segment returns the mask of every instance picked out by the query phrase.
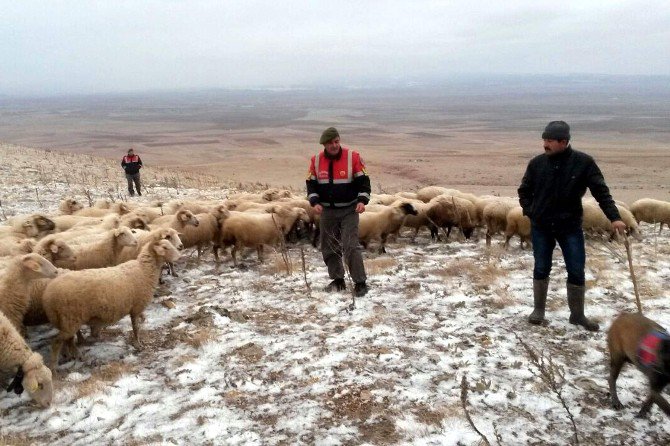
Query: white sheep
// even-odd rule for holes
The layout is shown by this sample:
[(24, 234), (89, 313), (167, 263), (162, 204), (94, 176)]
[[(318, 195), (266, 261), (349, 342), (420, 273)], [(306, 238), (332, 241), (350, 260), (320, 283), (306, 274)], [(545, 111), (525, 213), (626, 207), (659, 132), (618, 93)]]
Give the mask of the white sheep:
[[(20, 386), (28, 392), (31, 398), (43, 407), (48, 407), (53, 399), (52, 372), (44, 365), (42, 356), (32, 351), (15, 327), (4, 314), (0, 311), (0, 369), (4, 372), (16, 373), (16, 380), (20, 380)], [(20, 389), (15, 385), (19, 382), (11, 384), (14, 391), (20, 394)]]
[(102, 327), (113, 324), (126, 315), (130, 315), (133, 330), (135, 347), (141, 349), (139, 326), (143, 311), (150, 302), (159, 279), (163, 263), (176, 261), (180, 255), (178, 250), (167, 240), (160, 240), (146, 244), (137, 258), (113, 267), (68, 272), (49, 282), (43, 295), (42, 302), (49, 321), (59, 332), (53, 342), (51, 356), (51, 365), (54, 370), (64, 341), (74, 347), (74, 337), (82, 325), (89, 325), (93, 333), (97, 333)]
[(27, 239), (11, 237), (4, 237), (0, 239), (0, 256), (12, 256), (29, 253), (33, 250), (35, 243), (34, 239)]
[(95, 207), (84, 208), (74, 213), (73, 215), (85, 216), (94, 217), (103, 217), (106, 215), (114, 213), (115, 214), (123, 215), (131, 211), (131, 207), (126, 203), (121, 203), (117, 202), (112, 204), (108, 209), (103, 209)]
[(505, 248), (509, 247), (509, 241), (514, 235), (518, 235), (520, 238), (520, 245), (522, 249), (524, 242), (531, 243), (531, 222), (529, 218), (523, 215), (523, 210), (521, 206), (517, 206), (508, 211), (507, 216), (507, 222), (505, 232)]
[(170, 227), (182, 233), (184, 229), (188, 225), (197, 227), (199, 224), (198, 220), (195, 216), (192, 211), (186, 209), (182, 209), (172, 215), (166, 215), (155, 219), (150, 226), (151, 228)]
[(30, 285), (33, 280), (44, 278), (54, 278), (58, 273), (56, 267), (43, 257), (37, 254), (32, 253), (16, 257), (9, 264), (3, 275), (0, 279), (0, 310), (21, 333), (25, 332), (22, 321), (28, 309), (30, 300), (29, 297)]
[(365, 212), (360, 215), (359, 220), (359, 239), (362, 245), (367, 248), (367, 245), (372, 241), (380, 241), (379, 253), (386, 253), (385, 247), (387, 236), (393, 233), (397, 233), (402, 226), (405, 219), (410, 215), (415, 215), (418, 213), (411, 204), (405, 201), (399, 201), (378, 212)]
[(76, 257), (75, 253), (71, 247), (64, 241), (59, 239), (54, 235), (50, 235), (45, 237), (35, 244), (33, 251), (36, 254), (40, 255), (48, 260), (57, 267), (64, 268), (71, 268), (74, 264)]
[(664, 224), (670, 226), (670, 202), (648, 198), (644, 198), (636, 201), (631, 205), (630, 209), (637, 222), (643, 222), (655, 224), (660, 222), (659, 234)]
[(369, 205), (379, 205), (388, 206), (396, 202), (399, 198), (398, 196), (389, 194), (373, 194), (369, 201)]
[(221, 232), (221, 247), (232, 246), (231, 254), (235, 266), (237, 266), (236, 252), (242, 247), (256, 247), (259, 260), (263, 261), (263, 245), (276, 245), (283, 239), (298, 221), (309, 223), (309, 217), (303, 208), (289, 208), (278, 206), (275, 213), (267, 213), (259, 214), (231, 211), (229, 217), (224, 221)]
[(80, 210), (84, 208), (83, 204), (75, 199), (71, 198), (67, 198), (62, 200), (59, 206), (59, 210), (62, 215), (71, 215)]
[(114, 261), (114, 266), (137, 258), (143, 247), (148, 243), (164, 239), (170, 242), (179, 250), (183, 249), (183, 244), (181, 241), (177, 231), (172, 228), (159, 228), (151, 231), (139, 230), (132, 230), (133, 234), (137, 242), (136, 246), (127, 246), (123, 248)]
[[(613, 231), (610, 221), (602, 210), (597, 204), (589, 202), (583, 202), (583, 218), (582, 227), (585, 231), (595, 233), (605, 233), (610, 235), (610, 239), (618, 238), (618, 234)], [(638, 225), (631, 211), (620, 205), (616, 205), (622, 220), (626, 225), (628, 234), (632, 236), (637, 240), (642, 240)]]
[(51, 217), (55, 224), (55, 232), (62, 232), (66, 231), (70, 229), (76, 225), (80, 226), (90, 225), (92, 226), (100, 224), (102, 218), (94, 217), (90, 217), (70, 215), (59, 215)]
[(505, 231), (507, 226), (507, 215), (509, 211), (518, 205), (518, 201), (502, 199), (489, 201), (483, 209), (482, 218), (487, 230), (486, 235), (486, 245), (490, 247), (492, 236)]
[(102, 268), (114, 265), (123, 248), (127, 246), (131, 247), (137, 245), (137, 241), (129, 228), (124, 227), (110, 230), (99, 240), (89, 244), (73, 246), (75, 259), (71, 269), (78, 270), (96, 268)]

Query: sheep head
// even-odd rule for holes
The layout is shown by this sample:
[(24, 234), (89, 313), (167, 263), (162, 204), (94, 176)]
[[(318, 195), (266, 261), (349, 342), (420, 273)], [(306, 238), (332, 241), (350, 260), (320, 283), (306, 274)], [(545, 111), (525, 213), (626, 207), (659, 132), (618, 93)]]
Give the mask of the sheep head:
[(157, 257), (163, 259), (168, 262), (174, 262), (178, 260), (180, 256), (180, 253), (170, 241), (166, 240), (159, 240), (153, 245), (153, 249)]
[(130, 230), (130, 228), (124, 227), (112, 230), (118, 246), (127, 246), (132, 247), (137, 246), (138, 242)]
[(43, 215), (39, 214), (34, 214), (33, 219), (34, 223), (40, 233), (47, 233), (53, 231), (56, 227), (55, 222)]
[(171, 228), (161, 228), (161, 229), (154, 231), (154, 236), (153, 240), (156, 241), (162, 240), (166, 240), (172, 244), (176, 249), (181, 250), (183, 249), (183, 244), (180, 238), (178, 233), (175, 229)]
[(415, 217), (418, 213), (417, 211), (412, 204), (407, 202), (403, 202), (400, 206), (400, 207), (404, 212), (407, 215), (415, 215)]
[(45, 258), (38, 254), (32, 253), (31, 254), (27, 254), (20, 258), (20, 264), (24, 273), (29, 279), (46, 278), (53, 278), (57, 276), (58, 272), (55, 266)]
[(180, 210), (176, 215), (177, 219), (183, 227), (187, 225), (192, 225), (196, 227), (199, 226), (199, 222), (197, 218), (191, 211), (187, 210)]
[(79, 210), (83, 209), (83, 204), (72, 198), (67, 198), (61, 202), (59, 209), (63, 215), (70, 215)]
[(127, 222), (127, 226), (132, 229), (137, 229), (148, 230), (149, 228), (148, 223), (146, 219), (140, 216), (131, 219)]
[(32, 353), (26, 362), (22, 366), (24, 377), (22, 381), (23, 388), (27, 390), (32, 399), (36, 401), (41, 407), (48, 407), (51, 403), (53, 396), (52, 373), (50, 369), (44, 365), (42, 357), (37, 353)]

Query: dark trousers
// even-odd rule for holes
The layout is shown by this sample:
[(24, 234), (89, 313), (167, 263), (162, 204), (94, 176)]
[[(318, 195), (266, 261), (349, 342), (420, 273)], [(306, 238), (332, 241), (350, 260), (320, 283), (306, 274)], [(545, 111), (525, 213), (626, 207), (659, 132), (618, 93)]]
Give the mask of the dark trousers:
[(140, 179), (140, 174), (139, 172), (135, 174), (126, 174), (126, 176), (128, 187), (128, 191), (130, 195), (130, 196), (134, 196), (135, 192), (133, 188), (133, 182), (134, 184), (138, 194), (141, 195), (141, 191), (140, 186), (141, 186)]
[(362, 248), (359, 242), (358, 230), (359, 216), (355, 211), (355, 206), (349, 206), (345, 208), (324, 208), (320, 221), (320, 241), (323, 258), (328, 268), (328, 272), (331, 279), (344, 279), (345, 275), (343, 264), (343, 257), (346, 262), (353, 281), (357, 283), (366, 281), (366, 275), (362, 255)]
[(534, 279), (542, 280), (549, 277), (552, 265), (552, 254), (557, 242), (561, 249), (566, 266), (568, 277), (568, 283), (582, 287), (585, 283), (585, 256), (584, 235), (581, 226), (575, 225), (568, 229), (555, 230), (550, 228), (539, 227), (532, 223), (531, 232), (535, 264), (533, 274)]

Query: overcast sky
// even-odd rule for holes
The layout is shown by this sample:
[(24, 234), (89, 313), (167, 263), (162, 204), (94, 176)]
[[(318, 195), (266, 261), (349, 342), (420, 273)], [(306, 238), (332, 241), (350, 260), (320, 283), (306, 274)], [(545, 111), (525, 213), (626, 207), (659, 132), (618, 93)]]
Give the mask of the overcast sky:
[(462, 74), (560, 74), (577, 73), (670, 75), (670, 1), (581, 0), (577, 1), (510, 0), (502, 1), (354, 0), (350, 1), (294, 0), (219, 0), (110, 0), (106, 1), (70, 0), (0, 0), (0, 94), (57, 94), (216, 87), (221, 88), (338, 85), (371, 86), (379, 83), (435, 80)]

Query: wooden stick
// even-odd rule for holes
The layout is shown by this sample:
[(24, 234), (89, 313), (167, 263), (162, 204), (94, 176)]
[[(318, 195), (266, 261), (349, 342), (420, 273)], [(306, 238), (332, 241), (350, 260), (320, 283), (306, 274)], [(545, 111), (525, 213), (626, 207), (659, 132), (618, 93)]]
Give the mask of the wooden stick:
[(624, 234), (624, 243), (626, 250), (628, 261), (629, 269), (634, 288), (635, 295), (637, 308), (639, 313), (642, 314), (642, 309), (641, 302), (639, 294), (637, 282), (635, 274), (634, 269), (632, 258), (632, 249), (630, 244), (628, 235)]

